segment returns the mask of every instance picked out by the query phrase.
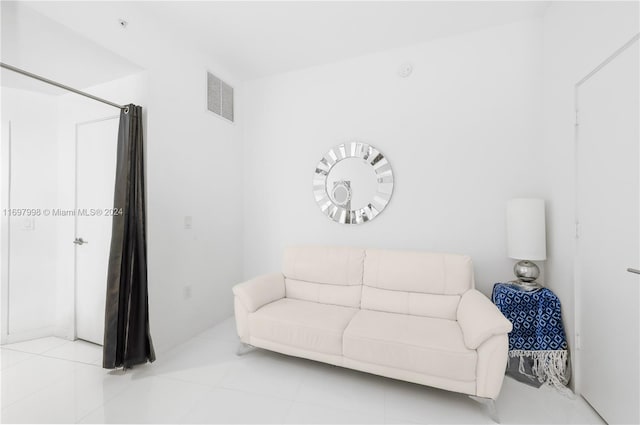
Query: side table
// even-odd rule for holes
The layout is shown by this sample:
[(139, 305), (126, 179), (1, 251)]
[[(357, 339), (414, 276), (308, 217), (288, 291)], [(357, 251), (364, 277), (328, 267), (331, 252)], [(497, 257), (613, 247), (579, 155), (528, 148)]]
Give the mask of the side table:
[(527, 291), (514, 284), (506, 283), (495, 283), (492, 294), (492, 300), (506, 318), (512, 322), (513, 329), (509, 336), (509, 360), (507, 368), (507, 374), (522, 382), (538, 387), (543, 384), (551, 385), (563, 392), (570, 392), (566, 387), (570, 377), (570, 370), (568, 348), (562, 320), (560, 301), (552, 291), (546, 288), (541, 288)]

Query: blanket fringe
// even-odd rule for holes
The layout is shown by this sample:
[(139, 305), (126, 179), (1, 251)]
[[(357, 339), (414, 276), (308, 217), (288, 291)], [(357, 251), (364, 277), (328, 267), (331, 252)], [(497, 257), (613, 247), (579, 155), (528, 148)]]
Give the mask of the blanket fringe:
[[(565, 396), (573, 398), (575, 396), (570, 389), (566, 387), (568, 380), (568, 375), (567, 371), (568, 365), (568, 350), (542, 350), (538, 351), (520, 350), (513, 350), (508, 353), (511, 358), (519, 358), (519, 372), (531, 379), (536, 379), (541, 383), (553, 387)], [(530, 358), (534, 361), (531, 369), (532, 375), (527, 373), (525, 369), (524, 358)]]

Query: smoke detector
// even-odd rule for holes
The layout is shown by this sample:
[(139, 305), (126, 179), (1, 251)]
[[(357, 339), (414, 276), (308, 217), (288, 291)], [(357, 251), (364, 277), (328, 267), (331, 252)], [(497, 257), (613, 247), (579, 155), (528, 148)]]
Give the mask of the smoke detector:
[(406, 62), (402, 64), (401, 64), (399, 68), (398, 69), (398, 76), (402, 78), (406, 78), (410, 76), (413, 70), (413, 67), (411, 63)]
[(118, 22), (121, 28), (125, 30), (128, 25), (128, 22), (126, 20), (122, 19), (118, 19)]

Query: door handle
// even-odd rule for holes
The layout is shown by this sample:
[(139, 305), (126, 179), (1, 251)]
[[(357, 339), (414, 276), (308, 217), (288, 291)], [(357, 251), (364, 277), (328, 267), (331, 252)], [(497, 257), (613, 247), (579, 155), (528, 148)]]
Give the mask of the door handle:
[(640, 274), (640, 270), (632, 268), (627, 268), (627, 271), (631, 273), (638, 274)]
[(72, 242), (77, 245), (82, 245), (88, 243), (88, 241), (85, 241), (81, 238), (77, 238)]

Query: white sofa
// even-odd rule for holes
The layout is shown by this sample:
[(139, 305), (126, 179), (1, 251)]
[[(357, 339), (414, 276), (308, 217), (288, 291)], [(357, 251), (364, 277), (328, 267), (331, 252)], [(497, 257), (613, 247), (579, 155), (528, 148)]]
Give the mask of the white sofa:
[(439, 253), (334, 247), (303, 246), (285, 249), (282, 273), (264, 275), (234, 286), (235, 315), (238, 335), (244, 344), (402, 380), (466, 394), (490, 401), (496, 399), (502, 386), (508, 354), (508, 335), (513, 326), (488, 299), (474, 288), (472, 261), (468, 256)]

